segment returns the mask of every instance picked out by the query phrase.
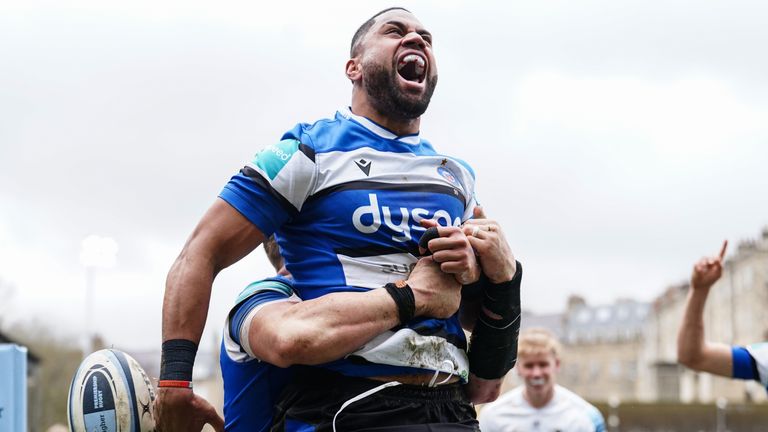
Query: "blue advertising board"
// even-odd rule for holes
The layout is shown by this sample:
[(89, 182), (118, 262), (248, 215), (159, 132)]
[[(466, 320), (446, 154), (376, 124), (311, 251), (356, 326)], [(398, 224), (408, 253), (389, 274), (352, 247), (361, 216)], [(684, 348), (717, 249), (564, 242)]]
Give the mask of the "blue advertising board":
[(27, 348), (14, 344), (0, 344), (0, 431), (26, 432), (27, 427)]

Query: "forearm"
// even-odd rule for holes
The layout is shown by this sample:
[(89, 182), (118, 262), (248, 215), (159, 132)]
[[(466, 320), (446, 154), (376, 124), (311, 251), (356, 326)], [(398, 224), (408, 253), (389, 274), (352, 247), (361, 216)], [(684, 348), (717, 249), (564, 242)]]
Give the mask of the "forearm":
[(206, 321), (213, 280), (220, 271), (244, 257), (264, 241), (264, 235), (249, 221), (223, 200), (217, 199), (198, 224), (170, 270), (167, 278), (163, 306), (163, 340), (178, 339), (188, 339), (198, 344)]
[(678, 334), (678, 341), (677, 347), (678, 361), (684, 365), (689, 366), (700, 359), (704, 350), (705, 340), (703, 314), (709, 289), (690, 289), (687, 298), (683, 317)]
[(459, 319), (463, 329), (470, 332), (473, 330), (478, 317), (481, 312), (482, 302), (484, 296), (483, 291), (483, 284), (487, 283), (487, 278), (481, 274), (480, 280), (472, 284), (466, 285), (462, 287), (461, 296), (461, 300), (459, 312)]
[(483, 290), (484, 296), (480, 308), (480, 312), (472, 333), (468, 354), (471, 376), (468, 392), (474, 402), (490, 402), (498, 396), (502, 380), (508, 371), (514, 367), (517, 356), (517, 344), (520, 325), (520, 290), (523, 273), (521, 264), (516, 261), (516, 270), (511, 280), (501, 283), (487, 283)]
[(343, 292), (330, 294), (319, 298), (274, 308), (266, 307), (260, 312), (251, 324), (249, 343), (256, 357), (278, 366), (285, 367), (295, 364), (319, 364), (338, 359), (356, 350), (372, 339), (399, 324), (398, 312), (394, 300), (384, 289), (375, 289), (367, 292)]
[(209, 260), (191, 257), (182, 252), (173, 265), (167, 277), (162, 313), (162, 326), (163, 340), (184, 339), (199, 343), (200, 338), (206, 321), (214, 274), (214, 270)]
[(709, 288), (692, 288), (689, 292), (682, 322), (678, 334), (678, 344), (677, 348), (678, 362), (690, 368), (723, 376), (730, 377), (732, 373), (732, 362), (731, 349), (727, 344), (708, 342), (705, 337), (704, 322), (703, 315)]

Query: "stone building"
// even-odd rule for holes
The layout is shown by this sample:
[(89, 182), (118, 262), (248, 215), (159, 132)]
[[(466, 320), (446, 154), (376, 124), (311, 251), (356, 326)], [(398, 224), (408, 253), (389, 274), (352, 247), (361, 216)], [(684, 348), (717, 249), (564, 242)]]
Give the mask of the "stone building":
[(610, 305), (591, 306), (576, 298), (572, 298), (564, 315), (565, 336), (562, 340), (564, 352), (559, 382), (588, 400), (604, 402), (615, 400), (625, 401), (636, 400), (639, 352), (642, 346), (642, 329), (650, 309), (650, 304), (622, 298)]
[[(557, 382), (589, 400), (603, 402), (614, 399), (623, 400), (635, 400), (639, 350), (641, 345), (643, 323), (647, 316), (649, 309), (649, 304), (626, 299), (618, 300), (614, 304), (598, 306), (590, 306), (580, 296), (570, 296), (565, 313), (544, 315), (523, 313), (521, 328), (542, 327), (553, 332), (563, 344), (563, 356), (561, 369)], [(503, 391), (521, 384), (516, 372), (511, 372), (505, 381)]]

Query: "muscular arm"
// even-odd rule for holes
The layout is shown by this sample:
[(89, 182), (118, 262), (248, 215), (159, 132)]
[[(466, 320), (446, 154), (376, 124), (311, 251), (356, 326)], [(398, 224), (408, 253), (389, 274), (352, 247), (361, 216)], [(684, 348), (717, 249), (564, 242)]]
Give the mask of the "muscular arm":
[[(312, 300), (295, 303), (277, 303), (265, 306), (256, 314), (249, 327), (248, 343), (255, 356), (270, 363), (284, 367), (296, 364), (318, 364), (338, 359), (356, 350), (375, 337), (400, 324), (397, 306), (391, 296), (382, 288), (365, 292), (342, 292), (330, 294)], [(441, 237), (429, 243), (436, 251), (433, 256), (420, 259), (410, 274), (407, 281), (413, 292), (416, 307), (415, 316), (425, 316), (444, 319), (453, 315), (459, 307), (461, 296), (459, 280), (479, 272), (479, 267), (475, 261), (474, 254), (464, 234), (456, 227), (440, 227)]]
[(217, 199), (198, 224), (171, 268), (167, 278), (163, 307), (162, 331), (164, 340), (175, 339), (188, 339), (198, 344), (206, 321), (213, 280), (218, 272), (241, 259), (264, 241), (264, 235), (248, 220), (223, 200)]
[[(264, 306), (253, 319), (249, 328), (249, 344), (256, 357), (278, 366), (285, 367), (295, 364), (318, 364), (338, 359), (354, 351), (378, 335), (400, 324), (397, 306), (385, 289), (375, 289), (365, 292), (341, 292), (298, 303), (281, 302)], [(431, 258), (421, 258), (407, 280), (412, 289), (416, 304), (416, 316), (425, 316), (444, 318), (451, 316), (459, 305), (459, 286), (452, 274), (445, 274)]]
[[(200, 221), (173, 265), (167, 278), (163, 307), (163, 319), (162, 323), (163, 341), (175, 339), (186, 339), (198, 344), (206, 321), (213, 280), (218, 272), (245, 256), (264, 240), (263, 234), (238, 212), (223, 200), (217, 199)], [(204, 399), (188, 389), (160, 387), (154, 407), (157, 430), (161, 432), (186, 431), (199, 431), (205, 423), (211, 424), (216, 431), (223, 432), (225, 424), (213, 407)]]
[(692, 369), (727, 377), (731, 377), (733, 372), (733, 363), (731, 347), (722, 343), (709, 342), (705, 339), (703, 314), (708, 294), (713, 284), (720, 278), (722, 271), (722, 264), (727, 245), (725, 241), (718, 257), (704, 258), (695, 265), (691, 279), (691, 284), (686, 303), (683, 319), (678, 334), (678, 345), (677, 349), (678, 361), (682, 364)]

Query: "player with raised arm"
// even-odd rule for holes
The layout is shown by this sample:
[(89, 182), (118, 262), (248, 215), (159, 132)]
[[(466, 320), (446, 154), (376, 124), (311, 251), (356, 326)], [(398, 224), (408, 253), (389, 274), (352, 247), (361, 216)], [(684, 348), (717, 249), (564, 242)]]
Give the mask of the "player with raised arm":
[(753, 344), (746, 347), (729, 345), (706, 340), (704, 329), (704, 309), (710, 289), (721, 276), (728, 242), (724, 241), (719, 254), (715, 256), (702, 258), (694, 265), (682, 323), (679, 330), (677, 352), (679, 362), (692, 369), (721, 376), (758, 381), (768, 388), (768, 346), (765, 342)]

